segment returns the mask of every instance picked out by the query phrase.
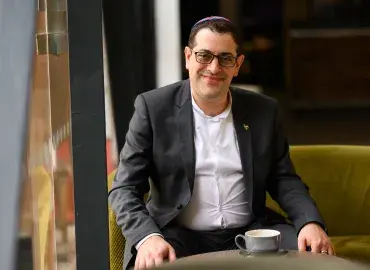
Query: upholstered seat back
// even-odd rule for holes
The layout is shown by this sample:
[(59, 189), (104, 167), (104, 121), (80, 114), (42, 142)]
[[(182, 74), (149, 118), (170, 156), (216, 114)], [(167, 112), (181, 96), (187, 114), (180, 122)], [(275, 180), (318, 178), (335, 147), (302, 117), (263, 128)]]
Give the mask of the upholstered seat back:
[[(355, 235), (366, 235), (370, 234), (370, 146), (358, 146), (322, 145), (308, 146), (291, 146), (291, 157), (297, 172), (310, 189), (310, 193), (315, 200), (322, 215), (327, 224), (330, 235), (334, 236)], [(273, 205), (269, 198), (268, 205)]]
[[(116, 218), (114, 213), (109, 205), (109, 236), (110, 270), (122, 270), (123, 266), (124, 251), (125, 245), (125, 239), (123, 236), (121, 231), (116, 222)], [(110, 190), (112, 185), (113, 180), (115, 175), (115, 171), (108, 176), (108, 190)]]
[[(326, 222), (331, 236), (364, 235), (370, 235), (370, 146), (291, 146), (291, 157), (298, 173), (309, 187), (311, 195), (315, 200), (320, 211), (323, 217)], [(113, 211), (109, 207), (109, 228), (110, 250), (110, 258), (111, 270), (122, 270), (125, 240), (120, 229), (117, 225)], [(115, 171), (108, 176), (108, 188), (110, 189), (113, 182)], [(267, 203), (270, 208), (279, 209), (275, 202), (268, 198)]]

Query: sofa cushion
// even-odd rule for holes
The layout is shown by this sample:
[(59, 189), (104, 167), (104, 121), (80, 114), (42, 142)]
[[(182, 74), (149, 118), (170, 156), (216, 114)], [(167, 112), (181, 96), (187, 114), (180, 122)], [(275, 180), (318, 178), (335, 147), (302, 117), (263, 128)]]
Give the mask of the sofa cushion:
[(337, 255), (338, 256), (343, 258), (355, 260), (363, 262), (370, 264), (370, 235), (357, 235), (353, 236), (341, 236), (329, 237), (334, 245)]
[(370, 235), (370, 216), (368, 213), (370, 206), (370, 168), (369, 164), (370, 152), (370, 147), (364, 146), (296, 146), (291, 148), (291, 153), (292, 159), (298, 173), (309, 187), (312, 196), (316, 202), (319, 209), (326, 223), (330, 235), (335, 236), (358, 235)]

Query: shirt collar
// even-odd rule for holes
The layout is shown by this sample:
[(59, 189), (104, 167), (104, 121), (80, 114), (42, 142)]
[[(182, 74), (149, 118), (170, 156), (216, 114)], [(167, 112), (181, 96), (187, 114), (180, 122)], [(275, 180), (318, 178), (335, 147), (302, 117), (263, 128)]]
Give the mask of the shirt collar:
[(192, 92), (191, 91), (192, 105), (193, 109), (200, 115), (205, 118), (216, 120), (222, 120), (228, 117), (231, 111), (232, 101), (232, 97), (230, 91), (228, 93), (228, 97), (229, 103), (225, 110), (221, 113), (219, 115), (213, 116), (209, 116), (204, 113), (199, 107), (196, 103), (193, 96)]

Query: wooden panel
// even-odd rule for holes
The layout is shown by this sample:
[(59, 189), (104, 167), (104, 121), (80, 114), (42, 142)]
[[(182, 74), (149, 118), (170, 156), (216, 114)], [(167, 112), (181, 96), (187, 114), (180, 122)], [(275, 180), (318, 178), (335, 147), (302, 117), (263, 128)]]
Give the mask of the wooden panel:
[(368, 102), (370, 103), (370, 36), (337, 36), (333, 35), (332, 37), (295, 37), (290, 40), (290, 72), (292, 96), (296, 102), (305, 102), (315, 104), (358, 104)]

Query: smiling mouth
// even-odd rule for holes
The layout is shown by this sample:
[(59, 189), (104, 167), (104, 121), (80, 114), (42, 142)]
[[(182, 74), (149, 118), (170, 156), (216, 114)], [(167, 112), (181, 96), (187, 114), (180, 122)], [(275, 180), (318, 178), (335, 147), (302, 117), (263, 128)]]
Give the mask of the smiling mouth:
[(224, 79), (220, 77), (212, 76), (202, 75), (202, 77), (204, 77), (206, 79), (213, 81), (221, 81)]

